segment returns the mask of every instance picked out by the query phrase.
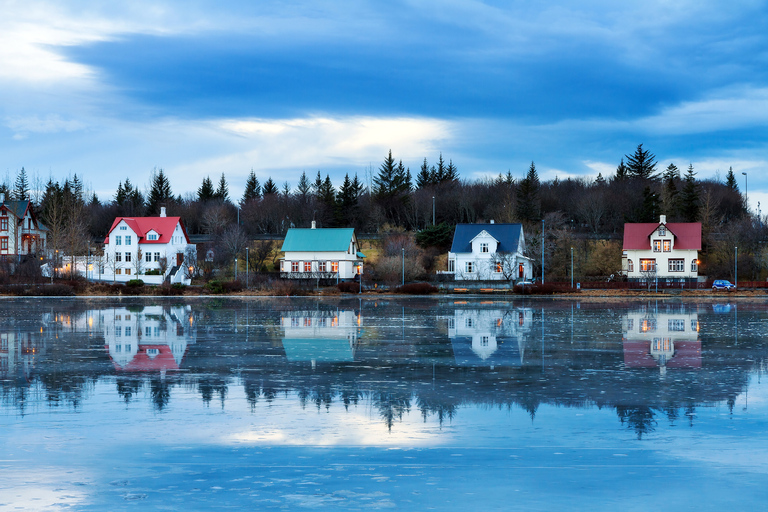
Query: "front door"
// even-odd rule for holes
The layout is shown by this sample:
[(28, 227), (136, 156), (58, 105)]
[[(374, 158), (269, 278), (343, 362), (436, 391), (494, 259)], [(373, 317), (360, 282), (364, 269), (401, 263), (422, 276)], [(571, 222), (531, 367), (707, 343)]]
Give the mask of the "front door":
[(183, 253), (177, 253), (177, 261), (176, 265), (181, 266), (183, 262), (184, 258), (184, 257)]
[(524, 266), (523, 264), (519, 264), (519, 275), (518, 277), (522, 279), (523, 277), (524, 279)]

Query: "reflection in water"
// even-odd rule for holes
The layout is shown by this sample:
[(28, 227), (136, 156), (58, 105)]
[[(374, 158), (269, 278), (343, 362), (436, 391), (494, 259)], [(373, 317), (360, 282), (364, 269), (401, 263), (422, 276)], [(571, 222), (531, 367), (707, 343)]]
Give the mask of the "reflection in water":
[(746, 388), (750, 372), (763, 369), (768, 351), (764, 329), (766, 312), (759, 304), (729, 309), (691, 303), (669, 302), (623, 304), (514, 301), (455, 303), (436, 300), (319, 300), (298, 298), (147, 303), (137, 299), (97, 308), (91, 301), (49, 302), (12, 301), (13, 315), (0, 318), (0, 387), (3, 408), (14, 407), (22, 412), (42, 396), (49, 405), (79, 407), (99, 380), (111, 380), (124, 403), (148, 399), (158, 411), (172, 405), (176, 389), (195, 390), (206, 404), (217, 398), (223, 409), (232, 396), (244, 396), (254, 412), (260, 403), (270, 405), (279, 397), (294, 397), (301, 404), (325, 412), (338, 405), (348, 411), (362, 403), (390, 428), (413, 410), (440, 423), (454, 418), (464, 406), (520, 408), (533, 418), (542, 404), (581, 408), (615, 409), (618, 419), (641, 437), (657, 428), (659, 417), (694, 424), (697, 407), (721, 403), (730, 409)]

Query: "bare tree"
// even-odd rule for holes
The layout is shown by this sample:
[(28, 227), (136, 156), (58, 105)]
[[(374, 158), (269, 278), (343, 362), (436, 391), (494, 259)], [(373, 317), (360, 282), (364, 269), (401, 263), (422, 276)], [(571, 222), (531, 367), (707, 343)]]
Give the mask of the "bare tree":
[(169, 263), (168, 259), (167, 254), (165, 254), (158, 259), (158, 263), (161, 275), (165, 276), (168, 269)]
[(143, 268), (144, 267), (143, 252), (140, 247), (137, 248), (137, 252), (135, 260), (133, 263), (134, 274), (137, 276), (136, 278), (138, 279), (138, 276), (142, 274)]
[(275, 248), (275, 240), (261, 240), (253, 243), (255, 249), (251, 254), (251, 262), (250, 260), (251, 270), (259, 271), (266, 260)]
[(197, 265), (197, 252), (195, 246), (190, 245), (186, 247), (184, 257), (184, 266), (183, 270), (185, 274), (184, 275), (190, 280), (194, 277)]

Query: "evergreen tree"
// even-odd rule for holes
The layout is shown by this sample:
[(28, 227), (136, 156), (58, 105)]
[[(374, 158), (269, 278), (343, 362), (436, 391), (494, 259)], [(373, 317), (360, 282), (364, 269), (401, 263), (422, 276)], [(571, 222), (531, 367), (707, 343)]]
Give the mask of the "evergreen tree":
[(615, 181), (623, 181), (629, 178), (629, 171), (627, 167), (624, 162), (624, 159), (622, 158), (620, 163), (616, 170)]
[(642, 195), (643, 199), (638, 216), (638, 222), (655, 222), (659, 219), (660, 205), (658, 194), (654, 193), (649, 186), (646, 186), (643, 191)]
[(250, 200), (257, 199), (261, 196), (261, 187), (259, 182), (253, 170), (252, 169), (246, 181), (244, 194), (242, 199), (241, 204), (244, 204)]
[(316, 178), (312, 186), (312, 190), (313, 189), (316, 196), (318, 196), (321, 188), (323, 184), (323, 182), (320, 171), (318, 171), (316, 177)]
[(302, 174), (299, 179), (297, 187), (298, 192), (302, 200), (302, 203), (305, 203), (312, 189), (312, 185), (309, 181), (306, 172), (302, 172)]
[(349, 179), (349, 175), (346, 173), (343, 183), (337, 196), (337, 221), (338, 225), (345, 227), (351, 226), (357, 217), (358, 203), (358, 192), (357, 187), (360, 186), (353, 181)]
[(379, 174), (373, 178), (374, 195), (380, 198), (396, 196), (401, 193), (409, 190), (409, 185), (406, 180), (407, 178), (401, 162), (400, 165), (396, 165), (390, 149), (387, 157), (380, 167)]
[(678, 197), (677, 182), (680, 178), (680, 173), (678, 168), (671, 162), (663, 174), (663, 182), (662, 201), (664, 213), (669, 217), (674, 217), (679, 209), (678, 204)]
[(453, 182), (458, 181), (459, 177), (458, 171), (456, 167), (452, 162), (452, 160), (449, 160), (449, 164), (446, 168), (444, 182)]
[(199, 201), (204, 202), (214, 199), (215, 193), (212, 182), (209, 176), (206, 176), (203, 180), (201, 185), (198, 189), (197, 193)]
[(425, 157), (416, 178), (416, 184), (417, 188), (422, 189), (427, 187), (433, 184), (427, 160)]
[(642, 179), (655, 179), (656, 177), (655, 173), (656, 167), (655, 155), (651, 154), (648, 150), (643, 150), (642, 144), (639, 144), (634, 154), (624, 156), (627, 160), (627, 169), (630, 177)]
[(441, 152), (437, 163), (437, 167), (434, 172), (433, 182), (437, 184), (444, 182), (446, 178), (446, 168), (443, 157)]
[(224, 173), (222, 173), (218, 186), (215, 193), (215, 198), (223, 202), (229, 202), (228, 185)]
[(24, 167), (22, 167), (18, 174), (16, 178), (13, 195), (17, 201), (26, 201), (30, 199), (29, 192), (29, 184), (27, 178), (26, 172)]
[(263, 196), (271, 195), (275, 195), (278, 193), (278, 189), (276, 185), (270, 176), (264, 184), (262, 190)]
[(534, 162), (531, 162), (528, 173), (525, 178), (521, 180), (517, 188), (517, 197), (516, 212), (518, 219), (526, 221), (536, 221), (541, 219), (539, 190), (540, 188), (540, 183)]
[(696, 174), (691, 163), (684, 178), (684, 184), (681, 192), (680, 205), (680, 212), (683, 218), (687, 222), (696, 222), (699, 217), (699, 188), (695, 178)]
[(739, 192), (737, 181), (732, 169), (732, 167), (729, 167), (729, 170), (726, 176), (726, 185), (731, 191), (735, 192)]
[(606, 183), (605, 177), (604, 179), (602, 175), (599, 171), (598, 175), (595, 180), (595, 185), (599, 186), (603, 186), (607, 184)]
[(318, 192), (318, 199), (323, 203), (331, 207), (335, 206), (336, 192), (329, 175), (327, 175), (321, 186)]
[(150, 215), (158, 215), (160, 211), (160, 207), (165, 203), (169, 203), (173, 201), (174, 197), (171, 188), (170, 182), (162, 168), (153, 173), (149, 195), (147, 199), (147, 210)]

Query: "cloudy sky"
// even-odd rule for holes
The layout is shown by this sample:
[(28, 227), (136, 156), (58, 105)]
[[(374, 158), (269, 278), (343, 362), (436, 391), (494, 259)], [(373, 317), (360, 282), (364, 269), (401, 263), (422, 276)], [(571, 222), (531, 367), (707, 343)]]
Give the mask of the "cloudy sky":
[(612, 175), (620, 159), (641, 143), (655, 154), (662, 168), (672, 161), (682, 170), (692, 163), (700, 178), (723, 177), (731, 165), (754, 210), (760, 200), (768, 207), (768, 8), (764, 2), (658, 1), (483, 2), (468, 0), (368, 2), (205, 1), (57, 2), (0, 0), (0, 171), (12, 182), (20, 168), (45, 181), (77, 173), (103, 199), (111, 198), (118, 183), (126, 178), (145, 187), (154, 168), (163, 168), (169, 175), (174, 194), (194, 192), (204, 177), (226, 175), (232, 196), (240, 197), (248, 172), (294, 185), (301, 172), (330, 174), (337, 185), (345, 173), (375, 172), (389, 150), (415, 172), (425, 157), (432, 163), (441, 153), (455, 162), (463, 178), (473, 179), (508, 171), (521, 177), (534, 160), (542, 178)]

